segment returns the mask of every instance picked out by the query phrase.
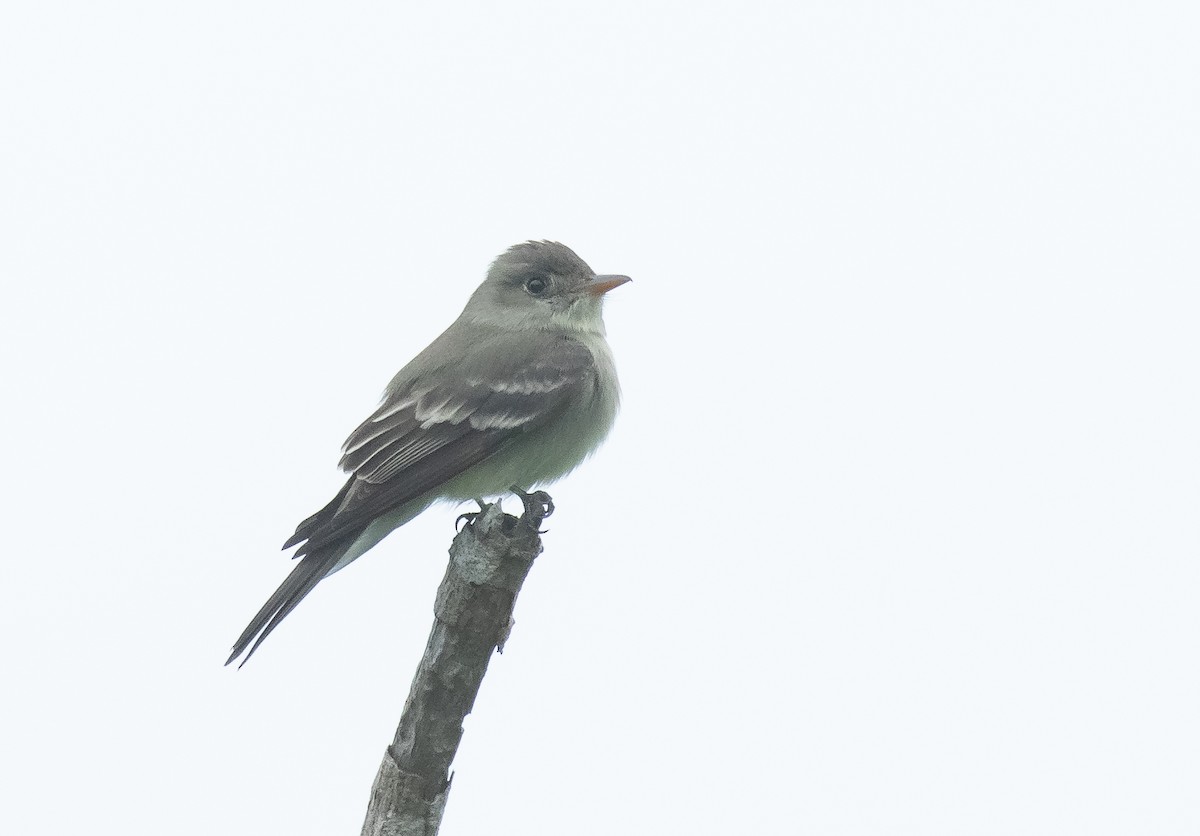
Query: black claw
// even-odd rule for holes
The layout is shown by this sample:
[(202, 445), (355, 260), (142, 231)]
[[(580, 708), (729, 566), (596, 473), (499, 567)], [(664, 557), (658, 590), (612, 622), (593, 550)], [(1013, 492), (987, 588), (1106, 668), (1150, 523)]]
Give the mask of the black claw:
[(481, 498), (474, 500), (479, 506), (480, 510), (476, 512), (466, 512), (458, 516), (455, 521), (456, 532), (460, 530), (460, 524), (463, 520), (467, 521), (466, 525), (473, 525), (481, 514), (486, 510), (487, 506)]
[(524, 507), (524, 518), (533, 530), (539, 530), (543, 520), (554, 513), (554, 504), (549, 494), (544, 491), (540, 490), (527, 493), (516, 486), (509, 489), (521, 500)]

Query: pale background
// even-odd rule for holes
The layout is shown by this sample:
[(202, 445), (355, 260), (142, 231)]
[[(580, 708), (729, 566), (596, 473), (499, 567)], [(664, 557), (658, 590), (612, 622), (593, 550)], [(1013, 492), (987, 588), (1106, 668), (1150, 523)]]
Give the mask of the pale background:
[(229, 645), (291, 565), (277, 546), (339, 486), (338, 448), (394, 372), (454, 317), (496, 253), (526, 237), (563, 240), (599, 270), (633, 275), (605, 312), (625, 391), (625, 409), (605, 449), (552, 492), (560, 508), (518, 608), (514, 637), (487, 677), (457, 762), (443, 834), (1193, 834), (1200, 831), (1200, 378), (1200, 13), (1194, 3), (505, 3), (13, 3), (0, 16), (4, 537), (0, 833), (355, 834), (426, 636), (457, 510), (436, 508), (310, 596), (243, 671), (222, 668)]

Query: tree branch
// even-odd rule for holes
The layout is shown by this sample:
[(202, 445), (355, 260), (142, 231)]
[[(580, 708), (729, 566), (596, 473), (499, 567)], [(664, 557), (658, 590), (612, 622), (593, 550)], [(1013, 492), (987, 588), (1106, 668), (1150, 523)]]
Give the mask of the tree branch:
[(456, 536), (450, 550), (450, 561), (435, 602), (435, 619), (423, 657), (417, 669), (393, 743), (387, 749), (374, 783), (361, 836), (434, 836), (437, 832), (451, 783), (450, 766), (462, 736), (464, 719), (471, 710), (494, 649), (502, 650), (510, 629), (516, 596), (542, 547), (538, 530), (546, 508), (526, 499), (526, 513), (519, 519), (503, 513), (499, 503), (486, 506)]

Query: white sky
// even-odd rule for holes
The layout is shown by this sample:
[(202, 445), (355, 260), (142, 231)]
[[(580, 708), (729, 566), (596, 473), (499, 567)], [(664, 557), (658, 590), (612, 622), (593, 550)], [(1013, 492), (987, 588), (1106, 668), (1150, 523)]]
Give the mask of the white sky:
[(22, 3), (0, 13), (0, 264), (7, 575), (1, 587), (0, 833), (355, 834), (423, 646), (457, 511), (436, 508), (316, 591), (240, 672), (221, 667), (233, 639), (292, 564), (277, 546), (339, 486), (338, 449), (395, 371), (455, 316), (496, 253), (527, 237), (563, 240), (599, 271), (633, 275), (606, 308), (626, 405), (606, 448), (552, 492), (560, 508), (517, 610), (517, 626), (469, 718), (443, 834), (1193, 834), (1200, 830), (1200, 440), (1200, 49), (1200, 10), (1188, 2), (600, 4), (210, 3)]

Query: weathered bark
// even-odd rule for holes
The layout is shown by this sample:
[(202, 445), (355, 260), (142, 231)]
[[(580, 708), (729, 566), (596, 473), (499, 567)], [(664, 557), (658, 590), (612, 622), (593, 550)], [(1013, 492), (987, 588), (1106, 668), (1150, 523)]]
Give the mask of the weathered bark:
[(423, 658), (417, 669), (393, 743), (388, 747), (374, 783), (367, 815), (361, 833), (365, 836), (433, 836), (437, 833), (450, 785), (450, 766), (462, 736), (464, 719), (471, 710), (494, 649), (502, 650), (510, 628), (516, 596), (542, 547), (538, 531), (543, 515), (553, 509), (546, 496), (546, 508), (526, 496), (526, 512), (519, 520), (502, 512), (499, 503), (487, 506), (455, 536), (450, 552), (450, 561), (435, 602), (435, 619)]

